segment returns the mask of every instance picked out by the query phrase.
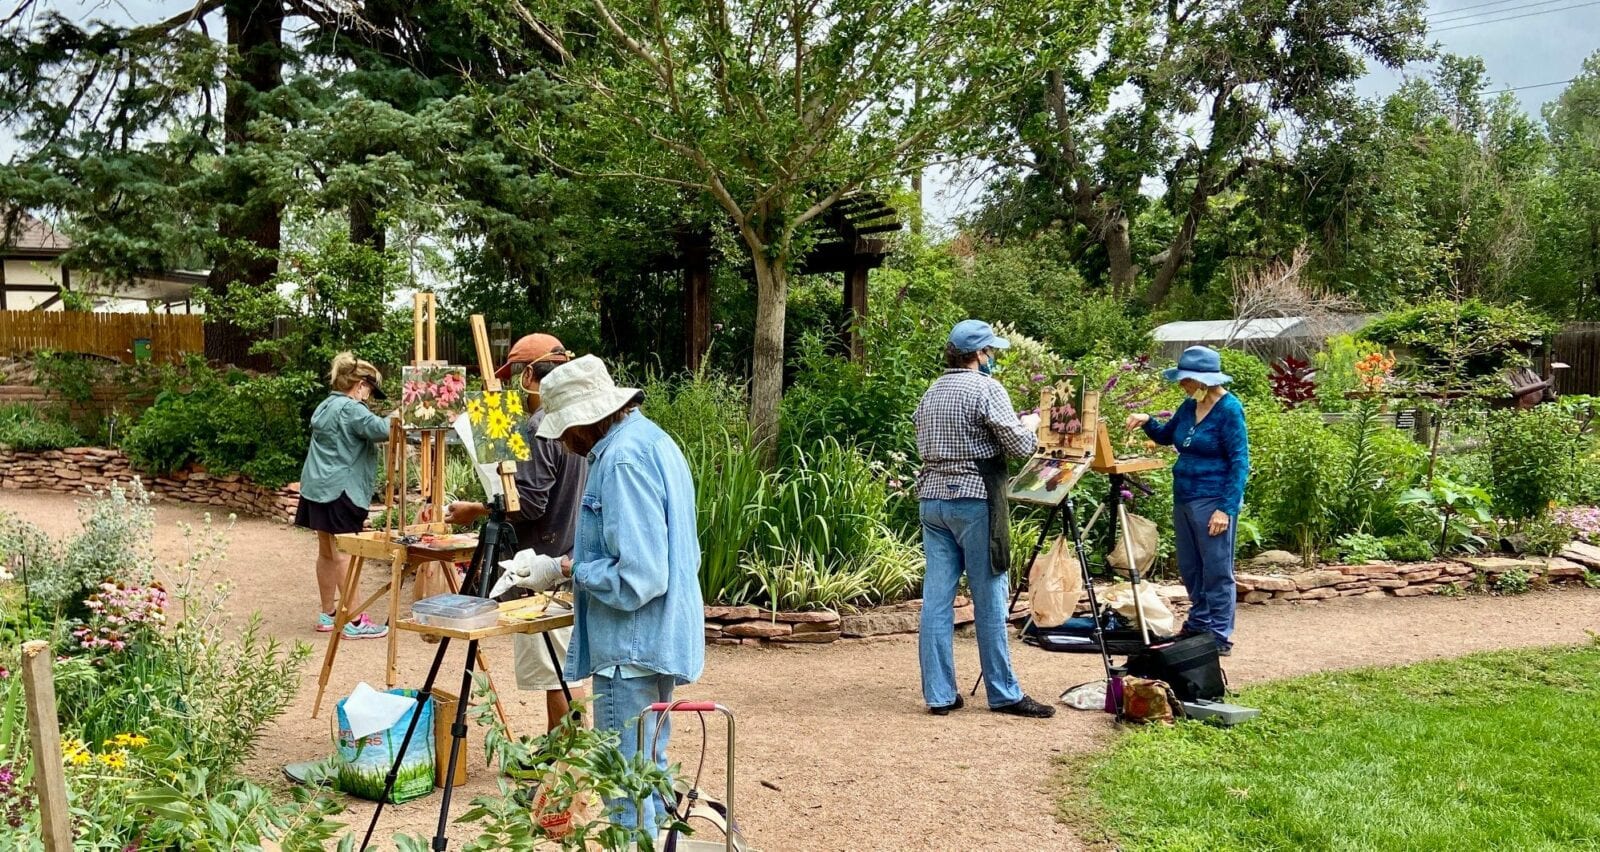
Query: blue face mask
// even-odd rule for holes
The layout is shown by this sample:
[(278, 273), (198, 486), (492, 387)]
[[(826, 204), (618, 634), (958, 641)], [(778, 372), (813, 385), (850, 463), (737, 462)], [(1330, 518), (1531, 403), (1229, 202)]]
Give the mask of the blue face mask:
[(986, 359), (979, 362), (978, 368), (981, 373), (985, 375), (993, 375), (997, 368), (997, 359), (992, 355)]

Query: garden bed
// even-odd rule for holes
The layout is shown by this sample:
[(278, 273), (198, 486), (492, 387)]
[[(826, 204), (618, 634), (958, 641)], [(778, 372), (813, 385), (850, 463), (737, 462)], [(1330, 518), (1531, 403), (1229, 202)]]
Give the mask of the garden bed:
[(27, 451), (0, 449), (0, 489), (45, 490), (63, 493), (84, 493), (86, 489), (104, 492), (112, 482), (125, 484), (137, 478), (142, 480), (152, 498), (215, 506), (233, 512), (289, 523), (293, 521), (299, 498), (298, 484), (291, 484), (281, 488), (267, 488), (238, 475), (213, 475), (194, 465), (165, 476), (151, 477), (136, 470), (120, 450), (91, 447), (76, 447), (59, 450)]

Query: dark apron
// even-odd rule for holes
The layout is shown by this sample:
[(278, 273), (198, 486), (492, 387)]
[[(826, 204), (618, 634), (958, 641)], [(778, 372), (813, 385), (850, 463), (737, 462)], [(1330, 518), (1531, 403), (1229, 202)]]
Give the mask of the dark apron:
[(986, 488), (990, 523), (990, 551), (992, 572), (997, 575), (1006, 574), (1010, 571), (1011, 537), (1009, 521), (1009, 503), (1007, 499), (1009, 476), (1006, 458), (1003, 454), (975, 461)]

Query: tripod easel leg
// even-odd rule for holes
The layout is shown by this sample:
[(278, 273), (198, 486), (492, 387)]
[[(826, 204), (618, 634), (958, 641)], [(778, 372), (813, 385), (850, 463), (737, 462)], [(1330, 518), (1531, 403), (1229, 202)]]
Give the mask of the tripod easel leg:
[[(467, 730), (465, 719), (468, 698), (471, 694), (474, 666), (478, 653), (478, 643), (476, 639), (469, 642), (460, 695), (451, 729), (451, 746), (445, 766), (454, 768), (466, 738)], [(454, 788), (454, 771), (447, 772), (441, 801), (437, 830), (432, 842), (432, 849), (436, 852), (442, 852), (446, 847), (446, 835), (450, 809)]]
[[(400, 765), (404, 758), (419, 722), (423, 705), (432, 698), (432, 691), (451, 640), (447, 637), (441, 637), (434, 659), (422, 687), (418, 690), (416, 708), (408, 725), (395, 759), (386, 775), (384, 793), (379, 799), (362, 842), (360, 849), (365, 850), (369, 845), (376, 826), (387, 801), (392, 794), (398, 775)], [(447, 773), (446, 784), (454, 784), (454, 758), (452, 754), (451, 771)], [(458, 700), (458, 707), (464, 706), (465, 698)]]
[(352, 556), (350, 564), (347, 570), (345, 580), (336, 609), (334, 628), (330, 636), (318, 682), (318, 689), (314, 704), (312, 718), (317, 718), (328, 682), (329, 682), (345, 626), (353, 616), (351, 603), (359, 587), (360, 577), (365, 561), (364, 557)]

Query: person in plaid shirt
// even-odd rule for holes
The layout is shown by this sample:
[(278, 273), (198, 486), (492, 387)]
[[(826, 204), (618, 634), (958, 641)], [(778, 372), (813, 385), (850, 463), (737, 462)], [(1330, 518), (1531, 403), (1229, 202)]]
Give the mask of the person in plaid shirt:
[(1009, 522), (1003, 495), (1007, 457), (1028, 457), (1036, 447), (1037, 414), (1019, 420), (1003, 387), (991, 377), (996, 352), (1009, 348), (1009, 342), (997, 336), (988, 323), (967, 319), (954, 327), (945, 348), (945, 372), (925, 393), (914, 415), (919, 455), (924, 463), (917, 483), (926, 563), (919, 637), (919, 657), (924, 698), (932, 714), (943, 716), (964, 706), (955, 681), (953, 641), (953, 604), (959, 580), (965, 572), (974, 605), (981, 668), (991, 711), (1033, 718), (1053, 717), (1054, 709), (1023, 694), (1009, 659), (1007, 620), (1009, 573), (1002, 557), (994, 558), (995, 531)]

